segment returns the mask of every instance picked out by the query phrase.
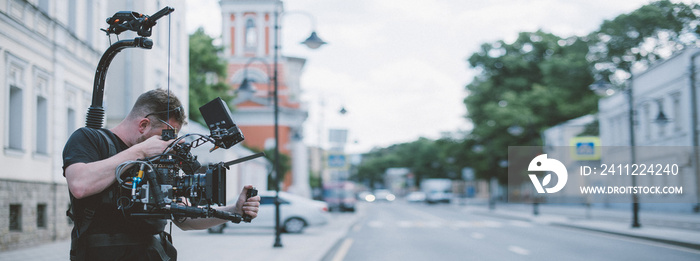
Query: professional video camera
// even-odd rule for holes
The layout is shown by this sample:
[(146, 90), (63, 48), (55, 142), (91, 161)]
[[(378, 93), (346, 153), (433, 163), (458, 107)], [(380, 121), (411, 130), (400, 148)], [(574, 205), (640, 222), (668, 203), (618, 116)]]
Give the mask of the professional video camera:
[[(222, 99), (217, 98), (199, 108), (202, 115), (210, 129), (211, 135), (189, 134), (174, 139), (170, 146), (162, 154), (139, 160), (124, 162), (117, 167), (116, 178), (121, 190), (117, 202), (118, 208), (133, 217), (160, 218), (213, 217), (230, 220), (236, 223), (243, 221), (250, 222), (250, 216), (243, 216), (213, 209), (212, 205), (224, 205), (226, 200), (226, 171), (230, 165), (235, 164), (265, 155), (261, 153), (224, 163), (209, 164), (205, 168), (197, 161), (197, 157), (191, 154), (190, 150), (208, 142), (214, 143), (215, 148), (229, 148), (244, 140), (243, 135), (238, 127), (234, 124)], [(163, 138), (173, 134), (168, 133), (172, 129), (167, 129), (163, 131)], [(257, 191), (249, 189), (248, 197), (255, 196)], [(190, 142), (186, 141), (188, 137), (198, 137)], [(194, 173), (201, 169), (201, 173)]]
[[(214, 149), (219, 148), (227, 149), (244, 140), (243, 134), (232, 120), (228, 109), (223, 100), (217, 98), (201, 107), (200, 110), (210, 130), (210, 135), (196, 134), (188, 134), (178, 138), (172, 129), (163, 130), (162, 136), (164, 140), (174, 140), (162, 154), (143, 159), (125, 162), (119, 165), (116, 171), (116, 177), (119, 188), (116, 192), (116, 207), (126, 215), (134, 217), (171, 219), (216, 217), (237, 223), (241, 221), (250, 222), (252, 217), (213, 209), (211, 205), (224, 205), (226, 200), (226, 170), (232, 165), (262, 156), (264, 152), (228, 162), (210, 164), (204, 167), (197, 161), (197, 157), (191, 154), (191, 149), (210, 142), (215, 145)], [(174, 8), (166, 7), (150, 16), (130, 11), (121, 11), (106, 20), (109, 25), (108, 29), (102, 29), (108, 37), (112, 34), (118, 35), (125, 31), (134, 31), (140, 36), (130, 39), (117, 41), (106, 50), (98, 64), (95, 77), (92, 102), (87, 114), (86, 127), (100, 129), (104, 119), (103, 101), (105, 80), (109, 65), (118, 52), (126, 48), (136, 48), (150, 49), (154, 46), (152, 40), (148, 38), (157, 20), (173, 12)], [(248, 190), (247, 198), (257, 195), (257, 189)], [(198, 137), (189, 142), (189, 137)]]

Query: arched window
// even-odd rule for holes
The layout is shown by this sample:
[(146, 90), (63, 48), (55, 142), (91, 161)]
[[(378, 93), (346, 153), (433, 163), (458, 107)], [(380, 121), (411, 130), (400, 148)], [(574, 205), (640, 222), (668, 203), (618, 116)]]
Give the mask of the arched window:
[(252, 18), (248, 18), (246, 22), (245, 29), (245, 45), (246, 51), (255, 51), (255, 50), (257, 46), (257, 32), (255, 23), (253, 19)]

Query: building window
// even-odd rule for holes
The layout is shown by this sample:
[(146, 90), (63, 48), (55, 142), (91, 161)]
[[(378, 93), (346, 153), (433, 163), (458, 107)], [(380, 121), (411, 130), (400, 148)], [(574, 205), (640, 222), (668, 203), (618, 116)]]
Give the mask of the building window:
[(67, 135), (66, 139), (68, 139), (76, 129), (76, 113), (74, 109), (73, 108), (69, 108), (67, 109), (66, 122), (66, 135)]
[(651, 139), (651, 126), (650, 122), (651, 116), (651, 111), (650, 113), (651, 108), (649, 104), (645, 103), (643, 106), (643, 116), (641, 122), (640, 122), (643, 127), (643, 131), (644, 139), (647, 141)]
[(255, 52), (255, 50), (257, 46), (257, 35), (256, 26), (254, 21), (252, 18), (248, 18), (246, 22), (245, 29), (245, 48), (246, 52)]
[(68, 30), (74, 33), (77, 31), (77, 5), (76, 0), (68, 0)]
[(47, 205), (45, 204), (38, 204), (37, 207), (37, 227), (40, 228), (47, 228)]
[(48, 78), (44, 75), (36, 76), (35, 94), (36, 92), (36, 106), (35, 111), (36, 115), (35, 129), (35, 144), (34, 149), (37, 154), (48, 154), (48, 124), (49, 116), (48, 118), (49, 111), (48, 98)]
[(77, 113), (75, 108), (79, 106), (79, 101), (77, 97), (77, 93), (76, 88), (66, 82), (65, 88), (66, 114), (65, 124), (66, 130), (65, 135), (66, 141), (77, 128)]
[(172, 40), (172, 42), (174, 46), (173, 50), (175, 51), (175, 55), (174, 55), (179, 65), (182, 61), (182, 57), (183, 57), (181, 48), (183, 48), (183, 44), (181, 44), (182, 35), (181, 24), (178, 20), (175, 24), (175, 37), (173, 42)]
[(49, 7), (50, 1), (48, 0), (39, 0), (38, 3), (38, 8), (43, 12), (48, 15), (49, 13)]
[(672, 113), (673, 117), (672, 120), (674, 127), (674, 131), (677, 132), (681, 132), (683, 128), (682, 123), (682, 119), (686, 118), (682, 116), (681, 101), (681, 96), (680, 92), (676, 92), (676, 93), (671, 94), (673, 110)]
[[(658, 133), (659, 137), (664, 137), (665, 135), (665, 124), (661, 124), (657, 123)], [(664, 111), (664, 100), (662, 97), (661, 99), (657, 99), (658, 106), (658, 110), (657, 115), (661, 112)], [(655, 118), (651, 120), (653, 121), (656, 120), (656, 116)]]
[(9, 86), (8, 91), (8, 100), (6, 109), (7, 111), (6, 118), (8, 119), (6, 122), (6, 129), (8, 133), (6, 137), (7, 143), (7, 148), (20, 151), (24, 149), (23, 142), (24, 94), (24, 70), (19, 61), (10, 57), (7, 76)]
[(11, 204), (10, 207), (9, 226), (9, 230), (12, 231), (20, 231), (22, 230), (21, 217), (21, 204)]
[(20, 1), (9, 1), (9, 12), (10, 16), (11, 16), (21, 22), (24, 18), (24, 8)]
[(35, 138), (36, 142), (35, 147), (35, 152), (39, 154), (48, 154), (48, 102), (46, 98), (42, 96), (37, 96), (36, 113), (36, 129)]
[(95, 33), (96, 28), (94, 28), (94, 24), (93, 13), (94, 15), (93, 1), (87, 1), (85, 2), (86, 8), (86, 12), (85, 17), (86, 15), (85, 24), (85, 33), (86, 31), (85, 38), (87, 43), (91, 46), (93, 45), (94, 31)]

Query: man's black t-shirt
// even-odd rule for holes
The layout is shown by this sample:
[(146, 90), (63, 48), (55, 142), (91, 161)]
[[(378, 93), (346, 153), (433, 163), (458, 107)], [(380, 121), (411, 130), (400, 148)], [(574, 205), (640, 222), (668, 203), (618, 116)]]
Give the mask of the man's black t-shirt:
[[(81, 199), (75, 199), (73, 202), (73, 211), (77, 221), (72, 234), (73, 240), (76, 240), (76, 226), (84, 215), (84, 208), (96, 210), (94, 216), (87, 230), (84, 234), (129, 234), (152, 235), (162, 232), (166, 224), (166, 220), (156, 219), (131, 218), (118, 209), (115, 201), (118, 196), (112, 197), (112, 202), (104, 202), (104, 194), (111, 190), (116, 186), (116, 182), (111, 187), (100, 193)], [(109, 144), (105, 136), (98, 132), (100, 130), (84, 127), (75, 131), (68, 140), (64, 148), (63, 155), (63, 168), (65, 176), (65, 169), (69, 166), (76, 163), (89, 163), (105, 159), (109, 157)], [(109, 130), (102, 129), (110, 138), (115, 146), (118, 153), (129, 148), (126, 144)]]

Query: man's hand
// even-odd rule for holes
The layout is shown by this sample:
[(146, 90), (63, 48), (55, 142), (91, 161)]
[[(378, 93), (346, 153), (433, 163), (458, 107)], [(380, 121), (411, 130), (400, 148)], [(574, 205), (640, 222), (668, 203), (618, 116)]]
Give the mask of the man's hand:
[(133, 147), (139, 151), (143, 156), (139, 158), (144, 158), (156, 155), (162, 154), (165, 150), (173, 141), (163, 141), (160, 135), (155, 135), (133, 146)]
[(238, 199), (236, 203), (235, 212), (239, 214), (246, 214), (250, 216), (254, 219), (257, 216), (260, 204), (260, 200), (261, 200), (260, 196), (256, 196), (246, 199), (246, 195), (248, 190), (253, 189), (253, 185), (246, 185), (241, 192)]

